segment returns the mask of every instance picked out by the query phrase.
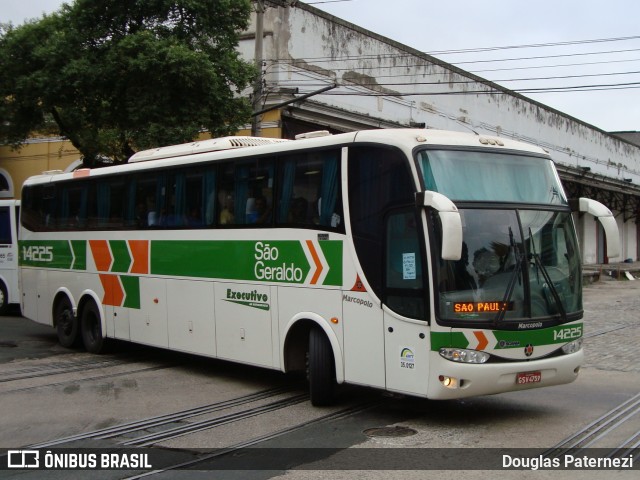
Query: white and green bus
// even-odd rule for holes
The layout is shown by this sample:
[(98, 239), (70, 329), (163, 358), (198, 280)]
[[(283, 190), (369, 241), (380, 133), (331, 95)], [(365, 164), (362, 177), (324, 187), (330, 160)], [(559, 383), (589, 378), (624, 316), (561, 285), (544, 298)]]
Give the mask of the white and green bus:
[[(294, 141), (231, 137), (139, 152), (125, 165), (29, 178), (23, 187), (20, 252), (23, 315), (56, 328), (62, 346), (83, 345), (90, 352), (99, 353), (112, 338), (290, 372), (307, 371), (313, 405), (329, 404), (335, 384), (349, 383), (434, 399), (448, 399), (568, 383), (577, 377), (582, 361), (583, 312), (580, 256), (570, 207), (551, 158), (543, 149), (505, 139), (423, 129), (359, 131), (340, 135), (307, 134)], [(606, 229), (610, 258), (620, 249), (617, 228), (610, 211), (597, 202), (579, 198), (578, 208), (598, 216)]]
[(20, 200), (0, 200), (0, 316), (8, 313), (11, 304), (20, 304), (20, 298), (18, 276), (18, 224), (20, 204)]

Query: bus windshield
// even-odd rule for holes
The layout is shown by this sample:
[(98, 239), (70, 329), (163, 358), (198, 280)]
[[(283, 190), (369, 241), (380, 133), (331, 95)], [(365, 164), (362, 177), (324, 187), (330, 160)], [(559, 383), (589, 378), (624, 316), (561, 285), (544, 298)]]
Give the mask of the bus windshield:
[(453, 150), (422, 150), (417, 154), (426, 190), (439, 192), (452, 200), (465, 201), (484, 201), (568, 205), (551, 160), (547, 158), (489, 151)]
[(557, 318), (565, 322), (582, 314), (580, 262), (570, 212), (510, 209), (492, 210), (467, 208), (460, 210), (463, 221), (463, 248), (461, 261), (442, 261), (438, 269), (439, 301), (439, 315), (441, 319), (464, 321), (491, 321), (495, 323), (533, 319)]

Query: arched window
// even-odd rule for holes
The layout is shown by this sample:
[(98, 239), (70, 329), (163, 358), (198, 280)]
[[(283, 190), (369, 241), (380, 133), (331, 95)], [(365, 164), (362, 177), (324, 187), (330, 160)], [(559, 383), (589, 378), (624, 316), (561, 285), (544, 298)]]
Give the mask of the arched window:
[(4, 169), (0, 168), (0, 198), (14, 198), (14, 191), (13, 182), (11, 177), (9, 173)]

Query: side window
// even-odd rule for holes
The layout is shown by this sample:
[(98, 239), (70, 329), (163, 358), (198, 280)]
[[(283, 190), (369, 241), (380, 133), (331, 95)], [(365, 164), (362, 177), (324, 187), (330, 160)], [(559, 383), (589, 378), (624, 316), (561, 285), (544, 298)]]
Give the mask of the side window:
[(88, 196), (87, 219), (87, 226), (92, 229), (121, 229), (124, 225), (126, 189), (126, 183), (124, 178), (118, 177), (114, 178), (108, 178), (101, 181), (97, 181), (89, 187)]
[(10, 209), (9, 207), (0, 207), (0, 244), (4, 245), (8, 245), (12, 244), (11, 226)]
[(110, 202), (107, 219), (107, 226), (111, 229), (120, 229), (124, 226), (125, 210), (125, 203), (127, 195), (126, 188), (126, 182), (124, 178), (118, 178), (110, 182)]
[(134, 179), (130, 188), (135, 191), (134, 209), (133, 216), (130, 220), (130, 226), (137, 228), (144, 228), (152, 226), (157, 226), (159, 218), (159, 213), (156, 205), (157, 179), (155, 175), (142, 175)]
[(228, 164), (221, 167), (219, 171), (220, 172), (217, 193), (217, 202), (219, 211), (218, 216), (218, 225), (224, 226), (235, 225), (235, 178), (233, 165)]
[(319, 227), (344, 231), (341, 193), (340, 168), (340, 150), (331, 150), (292, 156), (282, 159), (279, 180), (279, 194), (277, 210), (277, 221), (279, 225)]
[(78, 228), (85, 228), (87, 219), (87, 212), (86, 208), (87, 202), (87, 189), (85, 185), (75, 183), (73, 184), (60, 184), (58, 190), (58, 195), (60, 198), (58, 220), (58, 229), (63, 230), (72, 230)]
[(410, 172), (408, 160), (402, 152), (394, 148), (374, 147), (353, 147), (349, 149), (348, 172), (350, 216), (354, 242), (360, 263), (369, 283), (379, 297), (383, 298), (383, 272), (385, 216), (391, 208), (406, 205), (414, 205), (415, 185)]
[(20, 218), (21, 224), (27, 229), (31, 231), (37, 231), (41, 230), (41, 222), (40, 207), (38, 199), (41, 198), (41, 186), (29, 186), (23, 188), (22, 195), (22, 214)]
[(147, 215), (147, 226), (151, 228), (179, 228), (186, 225), (186, 174), (183, 172), (167, 171), (160, 171), (152, 174), (145, 178), (145, 190), (148, 196), (147, 204), (149, 211)]
[(165, 207), (161, 214), (160, 221), (160, 226), (164, 228), (178, 228), (185, 227), (187, 223), (186, 187), (187, 181), (187, 174), (183, 171), (178, 171), (167, 175), (167, 187), (165, 199)]
[(219, 225), (258, 225), (268, 226), (273, 224), (273, 206), (274, 160), (270, 158), (260, 158), (255, 160), (225, 166), (220, 177), (218, 192), (219, 204)]
[(213, 169), (205, 171), (200, 171), (190, 172), (186, 174), (185, 179), (184, 206), (185, 210), (186, 226), (190, 228), (196, 228), (213, 225), (215, 206), (215, 193), (214, 188), (215, 182), (215, 175)]
[(44, 185), (41, 189), (41, 195), (38, 199), (39, 214), (40, 220), (40, 226), (42, 230), (55, 230), (57, 223), (57, 215), (56, 217), (58, 199), (56, 193), (56, 189), (54, 185)]
[(197, 228), (215, 225), (215, 171), (213, 167), (201, 169), (185, 169), (160, 175), (159, 183), (164, 186), (158, 190), (157, 200), (161, 206), (157, 227), (165, 228)]
[(415, 210), (407, 208), (388, 214), (386, 221), (385, 276), (384, 301), (387, 306), (396, 312), (404, 316), (417, 319), (426, 319), (425, 296), (423, 288), (424, 270), (424, 263), (421, 246), (420, 235)]

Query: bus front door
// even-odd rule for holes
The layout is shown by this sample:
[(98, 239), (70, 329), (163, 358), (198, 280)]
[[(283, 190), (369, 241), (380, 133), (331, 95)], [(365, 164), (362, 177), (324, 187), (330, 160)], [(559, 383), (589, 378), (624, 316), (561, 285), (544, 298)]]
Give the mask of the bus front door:
[(403, 392), (419, 395), (426, 395), (428, 382), (429, 337), (425, 289), (426, 270), (420, 241), (421, 235), (417, 213), (413, 207), (395, 209), (386, 216), (383, 295), (384, 313), (385, 359), (386, 385), (388, 390)]
[(387, 390), (416, 395), (427, 395), (429, 367), (428, 362), (429, 357), (428, 332), (426, 324), (405, 318), (401, 318), (385, 309), (384, 318), (385, 340), (385, 358), (386, 386)]

